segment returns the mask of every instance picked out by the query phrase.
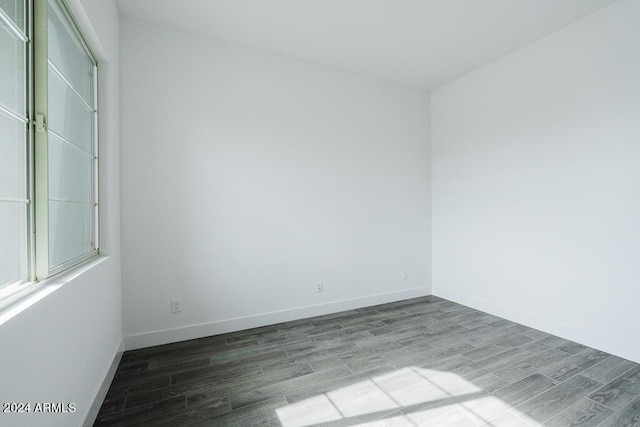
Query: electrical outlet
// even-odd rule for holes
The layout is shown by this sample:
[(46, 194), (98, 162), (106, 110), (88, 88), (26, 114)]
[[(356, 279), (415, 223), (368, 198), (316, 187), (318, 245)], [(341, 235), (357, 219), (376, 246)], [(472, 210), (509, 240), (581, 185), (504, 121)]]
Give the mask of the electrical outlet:
[(316, 293), (322, 293), (323, 291), (323, 282), (317, 282), (316, 285)]
[(403, 281), (408, 279), (408, 271), (402, 271), (401, 274), (401, 280), (403, 280)]
[(182, 300), (180, 299), (172, 299), (171, 302), (171, 312), (174, 313), (181, 312), (182, 310)]

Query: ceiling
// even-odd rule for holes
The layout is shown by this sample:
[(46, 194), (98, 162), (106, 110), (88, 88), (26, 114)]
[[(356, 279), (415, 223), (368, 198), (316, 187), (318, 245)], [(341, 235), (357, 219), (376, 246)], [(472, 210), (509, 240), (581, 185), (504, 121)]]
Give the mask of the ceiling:
[(617, 0), (116, 0), (123, 16), (154, 23), (192, 33), (302, 59), (415, 87), (429, 89), (460, 76), (564, 27), (612, 3)]

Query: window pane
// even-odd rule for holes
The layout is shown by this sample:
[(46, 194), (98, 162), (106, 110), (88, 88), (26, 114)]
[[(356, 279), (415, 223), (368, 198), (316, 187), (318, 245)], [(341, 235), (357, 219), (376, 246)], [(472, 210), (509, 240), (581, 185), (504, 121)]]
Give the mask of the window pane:
[(65, 84), (58, 74), (50, 68), (49, 70), (48, 89), (49, 131), (53, 132), (75, 145), (75, 146), (88, 153), (92, 153), (92, 113), (76, 94), (72, 90), (69, 86)]
[(15, 25), (24, 33), (25, 27), (25, 12), (26, 0), (0, 0), (0, 8)]
[(26, 199), (26, 164), (27, 160), (26, 155), (27, 142), (26, 135), (26, 124), (0, 111), (0, 197), (4, 198), (19, 199)]
[(2, 12), (0, 19), (0, 298), (6, 295), (8, 284), (25, 281), (27, 277), (28, 234), (27, 229), (27, 146), (26, 61), (26, 44), (14, 30), (4, 21), (9, 20), (24, 34), (24, 5), (27, 3), (22, 0), (0, 0), (0, 8)]
[(48, 69), (48, 177), (49, 207), (48, 211), (49, 239), (49, 270), (94, 251), (94, 223), (94, 146), (93, 79), (94, 65), (56, 0), (49, 0), (47, 13)]
[(92, 208), (90, 204), (83, 203), (65, 202), (55, 201), (51, 200), (49, 204), (49, 263), (52, 268), (91, 252), (94, 248), (91, 240), (92, 232)]
[(67, 79), (71, 85), (84, 101), (89, 105), (93, 105), (92, 93), (93, 81), (93, 63), (87, 55), (82, 45), (76, 36), (71, 27), (64, 18), (64, 16), (55, 3), (50, 3), (48, 10), (48, 52), (49, 60)]
[(26, 271), (27, 265), (26, 260), (27, 252), (25, 236), (26, 236), (26, 204), (20, 203), (0, 201), (0, 294), (3, 286), (15, 282), (24, 280), (27, 274)]
[(93, 159), (70, 143), (66, 142), (50, 133), (48, 141), (49, 147), (49, 195), (50, 199), (90, 203), (92, 196), (91, 191)]
[(4, 108), (21, 117), (26, 117), (26, 81), (25, 60), (26, 50), (25, 43), (14, 35), (0, 19), (0, 103)]

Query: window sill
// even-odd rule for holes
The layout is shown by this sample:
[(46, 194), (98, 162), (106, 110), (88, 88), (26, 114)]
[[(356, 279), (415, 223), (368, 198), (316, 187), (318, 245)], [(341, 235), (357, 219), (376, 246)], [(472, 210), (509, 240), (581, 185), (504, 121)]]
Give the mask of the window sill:
[(0, 301), (0, 326), (21, 313), (61, 287), (71, 282), (80, 276), (107, 260), (109, 256), (98, 255), (98, 256), (66, 271), (44, 280), (27, 285), (24, 289), (17, 292)]

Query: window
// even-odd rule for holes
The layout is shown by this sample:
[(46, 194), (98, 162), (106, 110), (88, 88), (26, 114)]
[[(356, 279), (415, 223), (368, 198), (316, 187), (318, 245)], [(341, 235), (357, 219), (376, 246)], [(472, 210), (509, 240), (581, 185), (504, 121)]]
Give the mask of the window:
[(76, 265), (98, 254), (97, 139), (97, 63), (72, 18), (63, 0), (0, 0), (0, 299), (19, 290), (29, 283), (49, 277)]

